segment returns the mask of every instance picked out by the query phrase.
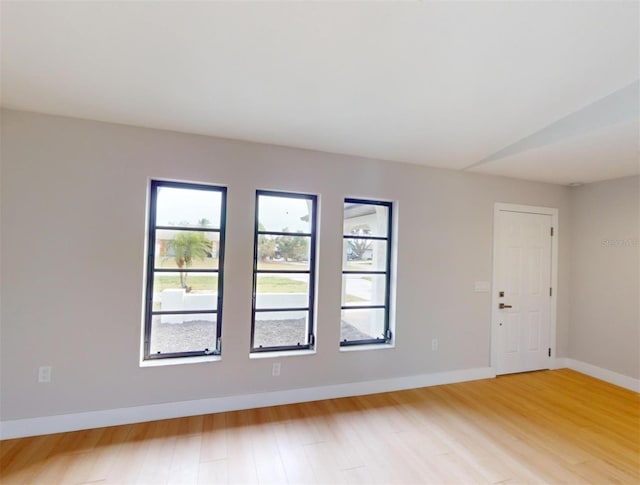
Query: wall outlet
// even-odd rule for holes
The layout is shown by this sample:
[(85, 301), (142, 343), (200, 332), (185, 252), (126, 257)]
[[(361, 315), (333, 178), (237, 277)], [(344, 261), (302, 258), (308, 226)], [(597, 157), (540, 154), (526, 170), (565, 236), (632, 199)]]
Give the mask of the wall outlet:
[(272, 367), (272, 376), (276, 377), (281, 375), (280, 374), (281, 368), (281, 364), (279, 363), (274, 363)]
[(432, 351), (437, 351), (439, 343), (437, 338), (433, 338), (435, 339), (432, 339), (432, 346), (431, 344)]
[(38, 383), (47, 383), (51, 382), (52, 368), (51, 366), (41, 366), (38, 370)]

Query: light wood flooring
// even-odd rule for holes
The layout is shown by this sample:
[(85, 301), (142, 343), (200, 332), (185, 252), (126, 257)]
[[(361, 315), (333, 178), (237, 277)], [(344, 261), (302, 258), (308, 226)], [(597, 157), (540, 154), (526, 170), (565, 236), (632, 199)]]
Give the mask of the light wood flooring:
[(640, 483), (640, 395), (565, 369), (497, 377), (493, 379), (374, 395), (247, 410), (3, 441), (0, 445), (0, 483), (139, 484), (218, 483), (538, 483)]

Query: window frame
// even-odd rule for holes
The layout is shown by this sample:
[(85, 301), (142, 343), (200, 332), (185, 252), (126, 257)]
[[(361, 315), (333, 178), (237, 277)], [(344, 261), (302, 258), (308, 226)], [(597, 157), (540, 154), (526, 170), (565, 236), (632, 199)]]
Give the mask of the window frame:
[[(209, 356), (220, 356), (222, 351), (222, 329), (224, 274), (224, 261), (226, 234), (226, 210), (227, 188), (223, 186), (186, 182), (169, 181), (153, 179), (150, 182), (150, 189), (147, 236), (147, 260), (145, 288), (143, 351), (143, 361)], [(191, 273), (206, 273), (217, 274), (217, 308), (213, 309), (199, 310), (153, 311), (153, 300), (154, 274), (166, 272), (178, 272), (174, 269), (155, 268), (156, 232), (157, 230), (175, 230), (218, 233), (219, 237), (218, 246), (218, 269), (199, 269), (187, 271)], [(154, 315), (165, 315), (178, 314), (216, 314), (216, 335), (212, 349), (206, 348), (202, 350), (154, 354), (150, 353), (151, 341), (152, 320)], [(158, 189), (164, 187), (195, 190), (220, 193), (220, 228), (206, 228), (175, 225), (168, 226), (156, 224)]]
[[(342, 320), (342, 311), (352, 309), (384, 309), (384, 326), (383, 337), (369, 339), (353, 340), (340, 340), (340, 347), (349, 347), (362, 345), (381, 344), (390, 344), (393, 339), (393, 333), (390, 328), (391, 282), (392, 267), (393, 221), (393, 202), (386, 201), (346, 197), (343, 203), (342, 250), (341, 254), (344, 262), (345, 241), (349, 239), (365, 239), (373, 241), (386, 241), (385, 271), (379, 270), (360, 271), (352, 270), (345, 270), (343, 265), (341, 273), (342, 281), (342, 292), (344, 295), (346, 281), (344, 276), (352, 274), (369, 275), (385, 275), (385, 286), (384, 305), (345, 305), (341, 300), (341, 322)], [(385, 236), (347, 235), (344, 234), (344, 204), (360, 204), (387, 207), (387, 231)]]
[[(315, 345), (315, 299), (317, 228), (317, 205), (318, 199), (317, 195), (283, 191), (265, 190), (258, 189), (255, 195), (254, 235), (253, 276), (250, 345), (250, 353), (262, 353), (284, 351), (295, 351), (312, 350)], [(298, 345), (287, 345), (264, 347), (254, 345), (255, 335), (256, 312), (285, 312), (288, 311), (308, 311), (308, 328), (307, 343)], [(308, 299), (307, 297), (308, 306), (303, 308), (274, 308), (262, 309), (256, 308), (257, 286), (258, 274), (284, 274), (282, 273), (303, 274), (309, 274)], [(258, 269), (259, 258), (258, 254), (259, 250), (258, 244), (260, 235), (285, 236), (302, 236), (310, 238), (309, 261), (309, 270), (262, 270)], [(260, 196), (266, 196), (307, 200), (311, 201), (310, 222), (310, 233), (263, 230), (259, 230), (259, 204)]]

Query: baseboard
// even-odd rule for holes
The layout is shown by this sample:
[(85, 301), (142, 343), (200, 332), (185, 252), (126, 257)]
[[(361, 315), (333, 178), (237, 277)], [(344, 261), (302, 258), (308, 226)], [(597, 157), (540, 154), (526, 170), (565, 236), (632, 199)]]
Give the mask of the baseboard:
[(568, 358), (559, 357), (554, 359), (552, 364), (550, 367), (551, 370), (559, 369), (568, 367), (567, 362)]
[(294, 403), (378, 393), (475, 380), (496, 377), (493, 368), (486, 367), (379, 380), (299, 389), (167, 403), (52, 416), (2, 421), (0, 425), (0, 439), (7, 439), (72, 431), (181, 417)]
[(640, 380), (602, 368), (580, 361), (569, 358), (565, 359), (565, 367), (604, 381), (636, 392), (640, 392)]

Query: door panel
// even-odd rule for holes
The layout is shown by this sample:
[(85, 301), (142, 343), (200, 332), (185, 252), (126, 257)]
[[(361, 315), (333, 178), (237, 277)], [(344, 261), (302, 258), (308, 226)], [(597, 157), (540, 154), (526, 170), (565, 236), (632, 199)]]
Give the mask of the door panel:
[(495, 235), (496, 241), (494, 288), (497, 292), (504, 291), (504, 296), (497, 298), (498, 304), (503, 303), (506, 307), (502, 309), (494, 309), (493, 331), (497, 333), (494, 344), (498, 346), (495, 365), (497, 374), (503, 374), (543, 369), (549, 366), (548, 352), (550, 337), (550, 311), (551, 299), (548, 291), (551, 286), (551, 216), (547, 214), (539, 214), (501, 210), (496, 215)]
[(541, 313), (537, 311), (529, 312), (528, 317), (528, 342), (527, 351), (536, 351), (540, 350), (541, 320)]
[(507, 345), (505, 349), (506, 353), (519, 353), (520, 333), (520, 315), (515, 313), (507, 315), (507, 324), (506, 328), (507, 336)]

